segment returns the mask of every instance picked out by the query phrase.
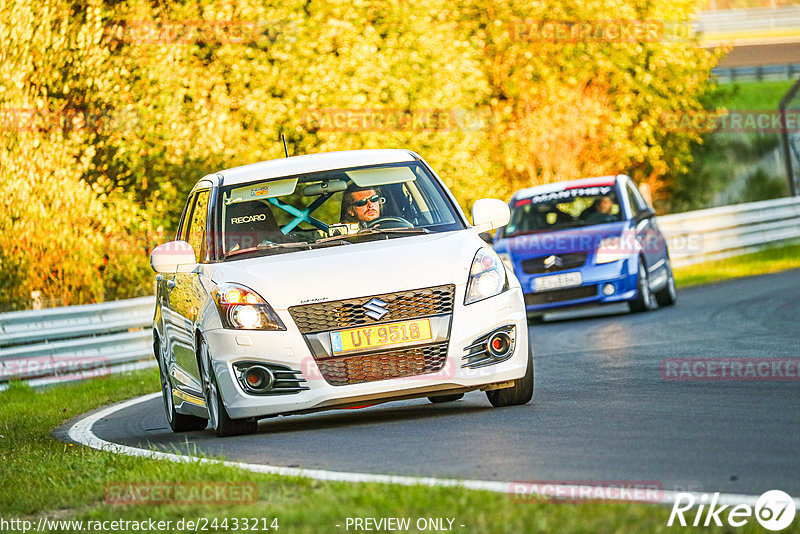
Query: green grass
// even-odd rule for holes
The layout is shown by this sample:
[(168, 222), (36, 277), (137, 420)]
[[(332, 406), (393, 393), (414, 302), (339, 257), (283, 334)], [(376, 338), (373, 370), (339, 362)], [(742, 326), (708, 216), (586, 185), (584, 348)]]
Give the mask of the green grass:
[(675, 268), (676, 283), (678, 287), (687, 287), (716, 282), (742, 277), (767, 274), (800, 267), (800, 243), (784, 246), (770, 248), (753, 253), (701, 264), (683, 267)]
[(714, 103), (729, 110), (776, 110), (781, 99), (795, 82), (795, 80), (781, 81), (737, 82), (718, 86)]
[[(177, 463), (118, 455), (63, 443), (51, 438), (52, 430), (66, 420), (94, 408), (154, 390), (158, 382), (155, 372), (140, 372), (37, 392), (23, 385), (16, 385), (0, 394), (0, 512), (0, 520), (24, 518), (35, 522), (42, 516), (64, 520), (178, 520), (202, 517), (223, 519), (241, 517), (278, 518), (280, 532), (343, 532), (347, 517), (367, 517), (454, 518), (457, 532), (483, 533), (502, 532), (571, 532), (590, 533), (667, 532), (668, 508), (652, 505), (600, 502), (567, 503), (538, 500), (514, 500), (509, 495), (455, 488), (321, 482), (308, 479), (257, 474), (219, 465)], [(258, 489), (256, 503), (232, 505), (216, 504), (115, 506), (104, 502), (104, 489), (108, 483), (201, 482), (254, 482)], [(499, 450), (487, 441), (486, 455), (494, 455)], [(753, 524), (736, 532), (757, 532)], [(265, 446), (276, 437), (263, 435)], [(488, 439), (488, 435), (471, 437), (475, 440)], [(701, 529), (705, 532), (722, 531), (718, 529)], [(311, 430), (307, 439), (315, 439)]]

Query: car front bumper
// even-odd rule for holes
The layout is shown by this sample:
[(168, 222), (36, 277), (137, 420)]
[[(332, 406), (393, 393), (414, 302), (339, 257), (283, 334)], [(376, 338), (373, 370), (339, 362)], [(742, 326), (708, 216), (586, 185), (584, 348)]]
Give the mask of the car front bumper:
[[(534, 289), (534, 279), (544, 276), (550, 276), (544, 274), (530, 275), (523, 273), (517, 274), (524, 292), (526, 307), (527, 312), (542, 312), (572, 306), (621, 302), (633, 299), (636, 295), (637, 287), (638, 257), (632, 257), (600, 265), (588, 264), (580, 268), (563, 271), (554, 274), (566, 274), (572, 272), (580, 272), (582, 281), (581, 286), (537, 292)], [(607, 284), (613, 285), (613, 292), (609, 294), (604, 294), (603, 289)]]
[[(452, 316), (446, 360), (443, 368), (435, 373), (344, 385), (331, 385), (323, 376), (302, 334), (291, 323), (286, 331), (242, 331), (215, 329), (203, 332), (212, 357), (214, 369), (225, 406), (231, 418), (255, 418), (377, 403), (393, 400), (477, 389), (522, 378), (527, 368), (529, 342), (526, 317), (520, 288), (514, 287), (499, 295), (465, 306), (463, 304), (464, 287), (460, 286), (456, 292), (456, 301)], [(307, 382), (301, 384), (309, 389), (304, 391), (271, 395), (257, 395), (246, 393), (234, 374), (233, 364), (242, 361), (282, 365), (298, 371)], [(462, 368), (463, 358), (469, 351), (463, 350), (481, 336), (505, 325), (514, 325), (515, 342), (512, 356), (498, 363), (475, 369)]]

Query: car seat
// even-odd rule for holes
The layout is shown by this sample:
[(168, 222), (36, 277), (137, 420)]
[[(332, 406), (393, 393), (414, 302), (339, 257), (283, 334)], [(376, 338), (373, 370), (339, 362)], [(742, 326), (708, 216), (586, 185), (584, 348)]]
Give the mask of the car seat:
[(226, 207), (224, 220), (226, 251), (256, 247), (260, 243), (282, 241), (284, 237), (273, 213), (268, 205), (261, 201), (248, 201), (230, 204)]

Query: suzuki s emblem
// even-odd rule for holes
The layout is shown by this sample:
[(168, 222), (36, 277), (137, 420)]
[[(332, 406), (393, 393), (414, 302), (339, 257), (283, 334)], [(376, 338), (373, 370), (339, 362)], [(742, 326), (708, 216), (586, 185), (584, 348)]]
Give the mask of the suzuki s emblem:
[(545, 269), (548, 269), (556, 265), (558, 266), (562, 266), (563, 265), (562, 260), (558, 257), (554, 255), (552, 255), (547, 257), (544, 261), (544, 265)]
[(373, 298), (362, 307), (367, 311), (365, 312), (367, 316), (375, 320), (379, 320), (389, 313), (389, 309), (386, 309), (387, 303), (377, 298)]

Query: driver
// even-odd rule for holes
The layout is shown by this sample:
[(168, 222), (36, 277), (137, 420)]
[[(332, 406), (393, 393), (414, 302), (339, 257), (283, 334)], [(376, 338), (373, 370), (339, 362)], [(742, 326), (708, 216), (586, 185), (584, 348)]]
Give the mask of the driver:
[(585, 222), (598, 223), (602, 223), (613, 222), (617, 220), (617, 216), (612, 213), (615, 204), (613, 200), (610, 196), (606, 195), (596, 199), (590, 208), (586, 210), (582, 213), (582, 218)]
[(361, 188), (355, 187), (345, 192), (342, 201), (342, 223), (360, 223), (362, 226), (380, 217), (382, 210), (382, 205), (386, 200), (373, 188)]

